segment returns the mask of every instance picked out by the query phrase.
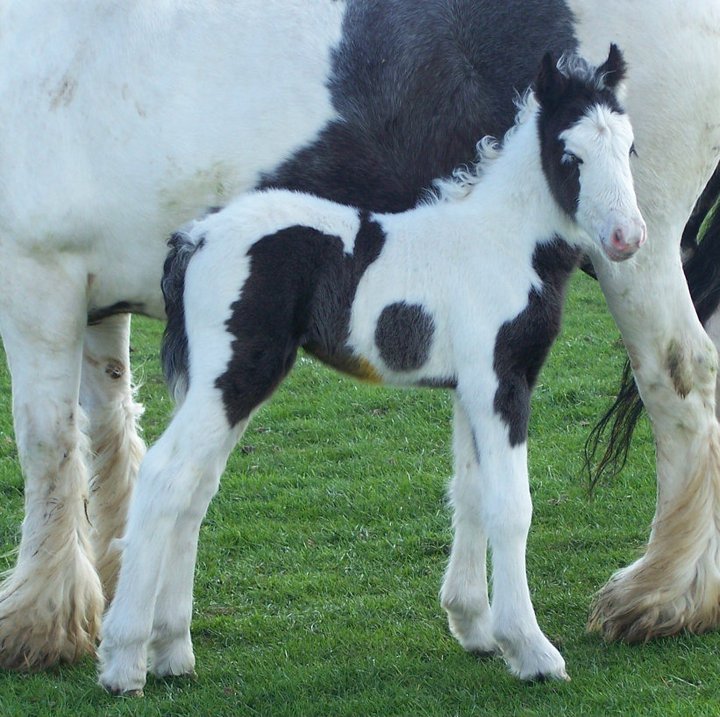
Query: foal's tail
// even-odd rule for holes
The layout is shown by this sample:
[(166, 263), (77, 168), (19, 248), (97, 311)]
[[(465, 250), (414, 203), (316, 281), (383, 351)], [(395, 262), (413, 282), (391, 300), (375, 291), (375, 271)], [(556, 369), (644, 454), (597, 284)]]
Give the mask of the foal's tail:
[(167, 321), (161, 347), (161, 359), (165, 378), (171, 395), (178, 405), (183, 401), (189, 386), (189, 373), (188, 342), (185, 324), (184, 297), (185, 277), (188, 264), (193, 255), (203, 244), (203, 240), (196, 242), (186, 233), (179, 232), (172, 235), (168, 243), (170, 250), (165, 261), (161, 285), (164, 298)]
[[(704, 325), (720, 306), (720, 169), (719, 165), (699, 200), (683, 234), (682, 245), (683, 252), (686, 256), (683, 267), (690, 292), (698, 317)], [(585, 466), (588, 471), (593, 487), (603, 474), (617, 475), (626, 462), (634, 429), (643, 412), (643, 406), (636, 387), (630, 364), (626, 360), (617, 396), (612, 405), (595, 426), (585, 444)], [(605, 441), (607, 441), (603, 454), (597, 458)]]

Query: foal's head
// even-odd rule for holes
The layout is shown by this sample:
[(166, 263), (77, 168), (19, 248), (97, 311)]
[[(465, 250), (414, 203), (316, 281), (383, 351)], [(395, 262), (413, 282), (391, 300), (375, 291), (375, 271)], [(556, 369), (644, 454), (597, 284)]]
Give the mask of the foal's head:
[(588, 250), (599, 244), (609, 258), (616, 261), (628, 259), (646, 240), (646, 227), (637, 205), (630, 168), (630, 158), (634, 151), (632, 127), (620, 104), (616, 92), (625, 75), (626, 66), (621, 52), (615, 45), (611, 45), (608, 59), (596, 69), (578, 56), (565, 57), (557, 64), (549, 54), (545, 56), (535, 82), (535, 95), (540, 107), (538, 122), (542, 152), (543, 169), (552, 193), (559, 205), (582, 231), (583, 239), (589, 240)]

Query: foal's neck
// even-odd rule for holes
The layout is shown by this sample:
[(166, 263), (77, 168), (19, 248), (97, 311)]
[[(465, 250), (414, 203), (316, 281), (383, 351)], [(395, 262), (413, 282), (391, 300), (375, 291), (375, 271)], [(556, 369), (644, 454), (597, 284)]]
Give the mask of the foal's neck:
[(502, 148), (498, 156), (490, 159), (484, 169), (480, 180), (465, 200), (460, 200), (459, 206), (466, 205), (468, 212), (475, 213), (478, 218), (490, 217), (498, 228), (498, 239), (506, 243), (532, 245), (545, 242), (559, 237), (573, 245), (572, 225), (553, 197), (542, 167), (540, 139), (537, 124), (537, 109), (506, 135)]

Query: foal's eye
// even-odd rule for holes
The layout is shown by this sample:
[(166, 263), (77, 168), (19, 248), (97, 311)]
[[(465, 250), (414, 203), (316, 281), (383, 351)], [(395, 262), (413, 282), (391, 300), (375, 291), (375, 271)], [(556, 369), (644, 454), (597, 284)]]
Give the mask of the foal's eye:
[(638, 155), (634, 143), (633, 143), (629, 151), (629, 156), (631, 157), (635, 156), (636, 158)]
[(562, 156), (561, 161), (563, 164), (576, 165), (582, 164), (584, 162), (578, 156), (571, 152), (565, 151)]

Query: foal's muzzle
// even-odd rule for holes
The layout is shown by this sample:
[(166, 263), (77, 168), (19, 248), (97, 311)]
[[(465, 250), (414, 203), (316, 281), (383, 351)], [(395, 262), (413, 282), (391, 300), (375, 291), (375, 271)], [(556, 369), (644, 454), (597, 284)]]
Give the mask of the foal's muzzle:
[(635, 218), (622, 222), (618, 222), (603, 236), (602, 247), (607, 257), (613, 261), (623, 261), (629, 258), (645, 243), (647, 236), (646, 224), (642, 218)]

